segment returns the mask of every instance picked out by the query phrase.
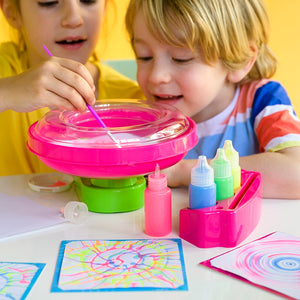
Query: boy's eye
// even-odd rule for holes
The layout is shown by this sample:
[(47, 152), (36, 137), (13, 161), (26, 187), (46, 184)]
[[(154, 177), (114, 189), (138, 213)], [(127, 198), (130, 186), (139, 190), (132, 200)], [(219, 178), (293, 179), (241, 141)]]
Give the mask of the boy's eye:
[(93, 4), (97, 2), (97, 0), (82, 0), (79, 2), (81, 2), (88, 5), (91, 4)]
[(172, 58), (173, 61), (177, 63), (186, 63), (191, 61), (195, 58), (192, 57), (190, 58)]
[(55, 5), (58, 4), (58, 1), (39, 1), (38, 4), (39, 6), (44, 7), (50, 7)]
[(148, 61), (152, 59), (152, 57), (151, 56), (139, 57), (137, 55), (136, 59), (139, 61)]

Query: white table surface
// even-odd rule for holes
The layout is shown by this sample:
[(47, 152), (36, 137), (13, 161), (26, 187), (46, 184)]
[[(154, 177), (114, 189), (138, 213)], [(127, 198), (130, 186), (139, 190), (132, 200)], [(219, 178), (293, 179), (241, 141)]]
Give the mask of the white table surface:
[[(144, 233), (144, 217), (143, 208), (133, 212), (113, 214), (101, 214), (89, 212), (88, 220), (84, 223), (77, 225), (68, 222), (32, 232), (0, 240), (0, 261), (46, 263), (45, 267), (26, 299), (44, 300), (49, 299), (131, 299), (155, 300), (180, 299), (247, 299), (264, 300), (282, 298), (272, 293), (199, 265), (203, 261), (230, 250), (230, 248), (217, 248), (201, 249), (183, 240), (182, 241), (189, 291), (156, 291), (124, 292), (54, 293), (50, 292), (61, 240), (96, 239), (142, 239), (151, 238)], [(281, 231), (300, 237), (300, 200), (263, 199), (262, 215), (258, 226), (242, 244), (249, 242), (275, 231)], [(31, 191), (27, 184), (28, 179), (33, 175), (0, 176), (0, 192), (12, 196), (24, 195), (43, 205), (59, 209), (69, 201), (78, 199), (73, 189), (60, 193), (42, 193)], [(186, 188), (172, 189), (173, 207), (173, 232), (166, 238), (178, 238), (178, 222), (180, 209), (188, 206), (188, 193)]]

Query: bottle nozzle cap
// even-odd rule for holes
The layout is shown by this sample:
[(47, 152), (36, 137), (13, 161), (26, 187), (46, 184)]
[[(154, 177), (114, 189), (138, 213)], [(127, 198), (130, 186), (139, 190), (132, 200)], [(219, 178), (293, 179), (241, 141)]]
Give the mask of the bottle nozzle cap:
[(225, 154), (227, 158), (230, 162), (232, 166), (233, 170), (234, 169), (239, 167), (239, 154), (234, 148), (231, 140), (226, 140), (224, 144), (223, 148), (225, 152)]
[(156, 164), (155, 172), (154, 173), (149, 175), (148, 178), (148, 187), (153, 190), (159, 190), (163, 188), (167, 187), (167, 179), (166, 175), (160, 172), (160, 169), (159, 164)]
[(224, 149), (220, 148), (217, 151), (215, 158), (211, 161), (211, 165), (214, 170), (214, 174), (215, 178), (226, 178), (232, 176), (232, 170), (230, 161), (226, 158), (225, 152)]
[(69, 221), (73, 223), (78, 224), (83, 222), (87, 219), (88, 215), (88, 209), (86, 204), (82, 202), (75, 201), (71, 201), (66, 204), (66, 205), (62, 210), (62, 212), (65, 218)]
[(156, 164), (155, 172), (154, 176), (158, 178), (160, 175), (160, 169), (159, 164)]
[(198, 158), (197, 164), (192, 168), (191, 175), (191, 184), (195, 186), (201, 187), (213, 185), (214, 183), (214, 172), (213, 168), (209, 165), (207, 161), (206, 156), (202, 155)]

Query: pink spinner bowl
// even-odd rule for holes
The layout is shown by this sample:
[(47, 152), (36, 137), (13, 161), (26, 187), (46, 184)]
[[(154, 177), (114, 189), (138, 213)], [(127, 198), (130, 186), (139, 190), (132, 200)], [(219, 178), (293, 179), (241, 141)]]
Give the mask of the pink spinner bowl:
[[(106, 129), (101, 127), (89, 111), (82, 113), (71, 111), (53, 110), (49, 112), (39, 121), (30, 126), (28, 136), (28, 149), (35, 154), (48, 166), (58, 171), (82, 177), (95, 178), (121, 178), (147, 174), (154, 171), (157, 162), (162, 170), (173, 165), (182, 159), (189, 150), (195, 146), (198, 140), (195, 122), (171, 106), (159, 103), (133, 99), (98, 100), (93, 108), (106, 126)], [(106, 130), (108, 130), (118, 144), (109, 137)]]

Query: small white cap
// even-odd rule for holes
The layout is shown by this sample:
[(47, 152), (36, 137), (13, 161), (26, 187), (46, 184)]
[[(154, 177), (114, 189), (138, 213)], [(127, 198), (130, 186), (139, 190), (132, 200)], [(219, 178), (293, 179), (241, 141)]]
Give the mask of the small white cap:
[(87, 219), (88, 215), (88, 208), (86, 204), (82, 202), (75, 201), (71, 201), (66, 204), (66, 205), (62, 210), (63, 213), (65, 218), (72, 223), (78, 224), (82, 223)]

